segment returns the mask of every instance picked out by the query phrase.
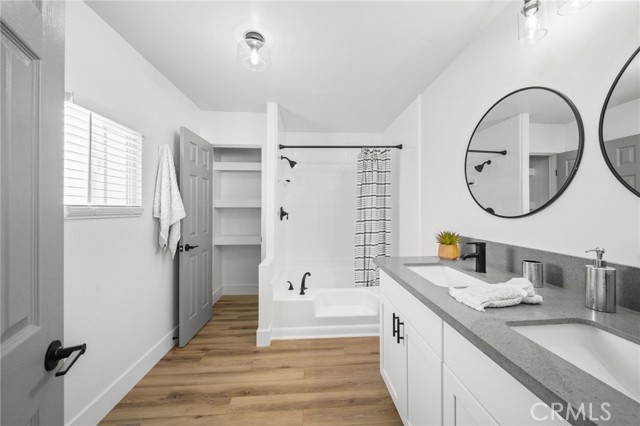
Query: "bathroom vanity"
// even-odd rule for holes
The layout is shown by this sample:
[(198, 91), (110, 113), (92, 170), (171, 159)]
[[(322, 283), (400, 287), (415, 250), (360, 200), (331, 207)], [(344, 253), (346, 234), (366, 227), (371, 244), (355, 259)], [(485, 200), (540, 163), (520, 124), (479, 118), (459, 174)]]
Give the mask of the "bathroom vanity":
[[(622, 308), (615, 314), (596, 312), (584, 307), (584, 296), (550, 285), (535, 290), (545, 298), (543, 305), (521, 305), (478, 312), (456, 301), (448, 295), (446, 284), (422, 271), (425, 265), (443, 265), (458, 273), (450, 276), (459, 280), (458, 274), (468, 274), (470, 281), (505, 282), (516, 275), (490, 268), (483, 274), (472, 273), (470, 262), (442, 261), (436, 257), (416, 258), (377, 258), (376, 263), (381, 268), (380, 355), (380, 371), (398, 411), (405, 425), (564, 425), (568, 424), (623, 425), (640, 425), (640, 313)], [(592, 364), (583, 364), (553, 347), (554, 343), (562, 349), (562, 344), (536, 339), (536, 334), (567, 341), (557, 330), (543, 329), (540, 333), (535, 327), (558, 325), (567, 327), (568, 333), (582, 333), (582, 328), (603, 334), (592, 339), (603, 341), (603, 358), (611, 357), (613, 371), (589, 370)]]

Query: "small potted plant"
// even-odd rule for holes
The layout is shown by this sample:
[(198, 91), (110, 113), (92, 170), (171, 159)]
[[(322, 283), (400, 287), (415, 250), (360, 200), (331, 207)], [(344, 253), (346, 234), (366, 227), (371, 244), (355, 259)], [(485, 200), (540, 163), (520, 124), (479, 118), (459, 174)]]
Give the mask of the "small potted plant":
[(458, 242), (459, 238), (459, 234), (452, 231), (442, 231), (436, 235), (437, 242), (439, 243), (438, 255), (441, 259), (452, 260), (456, 260), (459, 256)]

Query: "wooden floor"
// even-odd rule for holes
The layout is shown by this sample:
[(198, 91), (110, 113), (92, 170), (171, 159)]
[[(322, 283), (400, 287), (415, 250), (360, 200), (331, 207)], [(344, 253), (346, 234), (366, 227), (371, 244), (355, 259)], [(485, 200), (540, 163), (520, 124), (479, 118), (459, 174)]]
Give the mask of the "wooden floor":
[(274, 341), (270, 347), (258, 348), (254, 345), (257, 325), (257, 296), (224, 296), (214, 307), (213, 318), (185, 348), (174, 348), (144, 377), (102, 421), (100, 425), (203, 425), (210, 426), (233, 425), (332, 425), (402, 425), (379, 373), (379, 356), (378, 337)]

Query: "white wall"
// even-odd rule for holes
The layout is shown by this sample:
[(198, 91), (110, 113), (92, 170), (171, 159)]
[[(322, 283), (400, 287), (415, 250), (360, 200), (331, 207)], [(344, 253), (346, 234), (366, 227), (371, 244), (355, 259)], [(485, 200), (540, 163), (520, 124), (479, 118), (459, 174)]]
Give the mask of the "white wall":
[(266, 138), (266, 113), (242, 112), (233, 112), (203, 111), (201, 114), (202, 120), (200, 132), (202, 137), (215, 145), (237, 145), (260, 146), (264, 145)]
[[(295, 168), (291, 169), (286, 161), (278, 160), (277, 170), (278, 178), (291, 179), (289, 184), (277, 184), (278, 198), (289, 215), (289, 219), (278, 223), (279, 235), (284, 239), (283, 256), (286, 269), (306, 271), (321, 268), (342, 268), (346, 270), (340, 285), (348, 287), (353, 285), (354, 238), (356, 214), (356, 178), (358, 149), (288, 149), (279, 151), (277, 155), (284, 155), (299, 163)], [(286, 132), (286, 142), (290, 145), (375, 145), (382, 144), (381, 134), (333, 133), (308, 133)], [(336, 283), (316, 283), (320, 286), (328, 286)]]
[(76, 102), (140, 131), (145, 137), (143, 151), (143, 195), (144, 215), (136, 218), (65, 220), (65, 343), (70, 344), (87, 343), (89, 349), (65, 378), (65, 423), (84, 425), (97, 423), (172, 346), (177, 324), (177, 264), (157, 248), (157, 221), (152, 218), (151, 204), (156, 174), (158, 145), (169, 144), (177, 154), (180, 126), (185, 126), (209, 139), (212, 143), (262, 145), (266, 136), (265, 113), (240, 113), (202, 112), (185, 96), (83, 2), (69, 2), (67, 6), (66, 91), (74, 91)]
[[(508, 156), (483, 153), (468, 153), (466, 168), (467, 176), (470, 182), (475, 182), (471, 186), (471, 191), (478, 202), (485, 208), (491, 208), (498, 214), (505, 216), (516, 216), (522, 214), (529, 209), (528, 154), (529, 149), (524, 146), (529, 144), (529, 114), (519, 114), (486, 128), (477, 131), (474, 135), (471, 148), (477, 150), (494, 150), (507, 148)], [(474, 167), (491, 160), (491, 164), (485, 164), (481, 172), (477, 171)]]
[[(584, 257), (584, 250), (600, 245), (607, 249), (607, 258), (611, 261), (640, 267), (640, 200), (617, 181), (605, 164), (598, 145), (598, 125), (601, 108), (610, 86), (621, 68), (640, 43), (639, 2), (593, 2), (579, 14), (563, 17), (549, 13), (549, 35), (534, 46), (518, 45), (516, 15), (521, 3), (515, 2), (446, 69), (422, 94), (422, 165), (423, 169), (422, 206), (422, 239), (426, 242), (422, 254), (436, 254), (436, 244), (432, 236), (439, 230), (452, 229), (469, 236)], [(481, 210), (468, 194), (463, 174), (466, 145), (478, 121), (497, 99), (516, 89), (534, 85), (546, 86), (563, 92), (575, 103), (582, 116), (585, 129), (585, 147), (581, 165), (573, 182), (556, 202), (541, 212), (526, 218), (508, 220), (494, 217)]]
[(422, 181), (420, 163), (420, 95), (383, 131), (383, 144), (388, 145), (403, 144), (402, 151), (393, 150), (392, 155), (393, 160), (392, 166), (395, 171), (392, 175), (393, 220), (394, 227), (392, 255), (407, 256), (415, 255), (420, 252), (420, 228), (421, 224), (420, 209), (420, 189)]
[(603, 129), (603, 136), (605, 141), (621, 138), (638, 134), (640, 134), (640, 103), (640, 98), (630, 101), (607, 110), (605, 122)]

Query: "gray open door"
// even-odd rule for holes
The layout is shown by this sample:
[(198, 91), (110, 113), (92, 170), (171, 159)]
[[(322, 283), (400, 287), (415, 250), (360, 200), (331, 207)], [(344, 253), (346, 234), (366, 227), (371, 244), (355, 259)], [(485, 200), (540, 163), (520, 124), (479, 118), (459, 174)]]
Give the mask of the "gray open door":
[(179, 251), (179, 346), (184, 347), (203, 326), (211, 319), (212, 313), (212, 207), (213, 149), (211, 144), (186, 128), (182, 127), (180, 134), (180, 187), (186, 214), (182, 222), (182, 234)]
[(633, 135), (627, 137), (606, 141), (604, 144), (610, 164), (611, 164), (620, 178), (637, 191), (640, 191), (640, 135)]
[(57, 1), (1, 1), (0, 6), (1, 34), (0, 78), (1, 82), (0, 175), (0, 314), (1, 425), (64, 425), (63, 377), (56, 377), (57, 369), (45, 370), (45, 352), (52, 341), (63, 341), (63, 115), (64, 89), (64, 3)]

